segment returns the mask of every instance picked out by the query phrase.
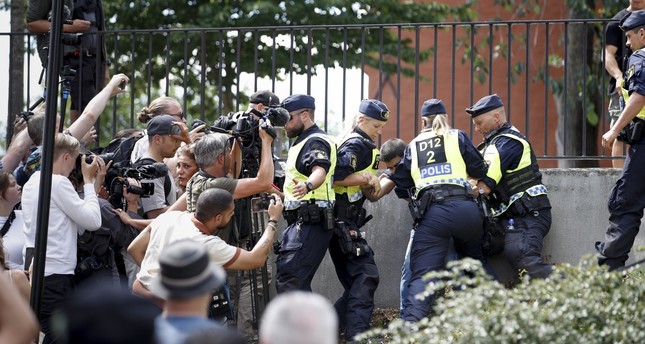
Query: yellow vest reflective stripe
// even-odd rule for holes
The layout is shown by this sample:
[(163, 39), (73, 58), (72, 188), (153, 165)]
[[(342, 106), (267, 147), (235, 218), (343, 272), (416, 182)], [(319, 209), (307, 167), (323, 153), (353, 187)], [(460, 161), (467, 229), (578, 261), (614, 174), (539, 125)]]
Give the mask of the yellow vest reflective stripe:
[[(625, 84), (625, 80), (623, 80), (621, 86), (622, 94), (626, 105), (629, 100), (630, 96), (629, 95), (629, 90), (628, 90), (624, 88)], [(641, 119), (645, 119), (645, 107), (643, 107), (637, 115), (636, 117), (640, 118)]]
[(459, 148), (459, 139), (458, 130), (451, 129), (445, 132), (443, 136), (438, 136), (432, 131), (424, 132), (417, 136), (409, 145), (411, 153), (411, 175), (415, 183), (416, 191), (416, 195), (425, 188), (432, 185), (441, 184), (457, 185), (465, 187), (468, 185), (467, 178), (466, 166)]
[[(494, 180), (498, 185), (502, 178), (501, 163), (499, 153), (494, 143), (497, 137), (504, 136), (517, 140), (522, 144), (523, 148), (522, 156), (518, 165), (516, 168), (506, 171), (506, 175), (528, 167), (532, 164), (530, 144), (524, 139), (516, 135), (505, 133), (499, 135), (492, 139), (491, 144), (487, 146), (483, 153), (484, 159), (488, 165), (487, 176)], [(509, 209), (512, 204), (523, 196), (525, 192), (534, 197), (548, 193), (547, 189), (542, 183), (531, 187), (523, 191), (520, 191), (510, 196), (508, 202), (502, 203), (496, 208), (491, 209), (493, 216), (499, 216)]]
[[(333, 176), (337, 158), (336, 145), (328, 135), (320, 133), (316, 133), (309, 136), (299, 143), (290, 148), (286, 164), (284, 189), (285, 201), (285, 210), (292, 210), (298, 208), (302, 201), (306, 201), (315, 200), (318, 205), (324, 207), (331, 207), (335, 198), (335, 194), (333, 188)], [(295, 185), (294, 180), (297, 182), (302, 182), (306, 181), (308, 177), (299, 172), (296, 167), (296, 163), (300, 152), (308, 140), (315, 137), (320, 138), (326, 141), (330, 146), (330, 159), (331, 165), (329, 170), (326, 175), (324, 183), (316, 189), (308, 193), (300, 199), (296, 199), (293, 195)]]
[[(492, 144), (488, 145), (482, 154), (488, 166), (487, 175), (497, 183), (499, 183), (502, 178), (503, 174), (501, 170), (501, 162), (498, 150), (494, 144), (495, 139), (494, 137)], [(501, 134), (498, 136), (505, 136), (517, 140), (522, 144), (523, 148), (522, 156), (518, 166), (514, 169), (506, 171), (506, 173), (511, 173), (522, 169), (531, 165), (531, 148), (529, 143), (525, 140), (515, 135), (509, 134)]]
[[(493, 216), (498, 216), (502, 214), (507, 211), (512, 204), (523, 196), (524, 192), (518, 192), (512, 196), (507, 204), (502, 203), (497, 209), (491, 209)], [(540, 184), (529, 188), (525, 192), (529, 194), (530, 196), (535, 197), (542, 195), (547, 195), (548, 191), (545, 185)]]
[[(340, 194), (347, 194), (347, 197), (350, 202), (355, 202), (363, 198), (363, 194), (360, 186), (334, 186), (335, 193)], [(380, 152), (376, 147), (372, 151), (372, 157), (370, 165), (366, 168), (354, 173), (361, 173), (366, 172), (370, 173), (374, 175), (378, 172), (378, 168)], [(350, 139), (357, 138), (361, 140), (367, 140), (358, 133), (351, 133), (341, 144), (341, 146)]]

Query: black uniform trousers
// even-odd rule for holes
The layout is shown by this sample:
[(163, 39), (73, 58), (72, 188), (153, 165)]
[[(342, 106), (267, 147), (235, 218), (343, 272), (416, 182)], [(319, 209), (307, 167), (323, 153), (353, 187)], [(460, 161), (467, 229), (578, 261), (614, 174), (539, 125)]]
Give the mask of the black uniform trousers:
[(345, 335), (345, 339), (349, 341), (356, 335), (368, 330), (374, 306), (374, 295), (379, 283), (379, 273), (374, 258), (373, 251), (370, 250), (367, 254), (360, 256), (349, 255), (342, 252), (339, 242), (336, 237), (330, 242), (329, 252), (334, 265), (337, 276), (344, 289), (343, 295), (335, 302), (334, 306), (339, 317), (339, 324), (341, 329), (344, 328)]
[(514, 230), (508, 230), (508, 223), (510, 218), (503, 218), (501, 222), (505, 229), (506, 227), (504, 254), (514, 268), (520, 270), (524, 268), (531, 278), (546, 278), (552, 273), (552, 266), (544, 261), (542, 257), (542, 251), (544, 238), (549, 232), (552, 220), (551, 211), (548, 207), (538, 210), (530, 211), (520, 217), (512, 217), (514, 221)]
[(600, 265), (606, 265), (613, 270), (624, 266), (639, 231), (645, 205), (645, 179), (643, 179), (643, 171), (645, 171), (645, 146), (642, 138), (637, 142), (633, 143), (629, 148), (622, 174), (612, 189), (608, 200), (609, 220), (609, 225), (606, 232), (604, 242), (596, 242), (596, 248), (601, 255), (598, 261)]
[(278, 255), (276, 259), (276, 288), (278, 293), (282, 293), (296, 290), (311, 291), (311, 282), (328, 249), (334, 231), (325, 230), (323, 221), (317, 224), (305, 223), (298, 223), (297, 222), (288, 226), (283, 233), (281, 247)]
[(417, 321), (429, 315), (436, 296), (428, 297), (423, 300), (416, 299), (416, 295), (424, 292), (429, 282), (423, 280), (424, 275), (431, 271), (436, 271), (444, 268), (450, 244), (450, 239), (453, 238), (455, 249), (461, 257), (470, 257), (484, 262), (485, 258), (482, 250), (483, 222), (477, 203), (470, 200), (453, 200), (440, 203), (433, 203), (427, 209), (415, 232), (410, 255), (411, 278), (408, 284), (408, 291), (402, 313), (402, 319), (409, 321)]

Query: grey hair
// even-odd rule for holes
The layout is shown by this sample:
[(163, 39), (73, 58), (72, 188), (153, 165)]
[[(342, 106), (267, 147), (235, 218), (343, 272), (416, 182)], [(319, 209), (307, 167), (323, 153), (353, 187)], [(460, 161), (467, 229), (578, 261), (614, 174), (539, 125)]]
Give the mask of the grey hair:
[(259, 332), (260, 342), (268, 344), (337, 344), (338, 324), (338, 319), (335, 311), (329, 300), (318, 294), (300, 291), (295, 291), (278, 295), (274, 300), (270, 302), (265, 311)]
[(213, 133), (204, 136), (194, 144), (194, 150), (195, 160), (198, 166), (201, 170), (215, 165), (218, 156), (225, 153), (227, 140), (232, 136), (221, 133)]

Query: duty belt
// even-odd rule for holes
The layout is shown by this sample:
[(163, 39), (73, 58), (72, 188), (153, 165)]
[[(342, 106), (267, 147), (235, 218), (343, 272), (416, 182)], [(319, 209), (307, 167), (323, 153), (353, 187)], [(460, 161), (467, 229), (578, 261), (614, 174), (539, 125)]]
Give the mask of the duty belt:
[(435, 189), (438, 188), (443, 188), (451, 186), (460, 187), (467, 189), (469, 185), (466, 179), (460, 178), (450, 178), (444, 179), (436, 180), (432, 182), (422, 184), (416, 187), (418, 191), (417, 192), (417, 197), (421, 191), (430, 189), (431, 188)]
[(303, 205), (316, 204), (321, 208), (329, 208), (333, 207), (333, 202), (331, 201), (326, 200), (306, 201), (301, 201), (298, 200), (294, 201), (287, 201), (283, 204), (285, 205), (284, 210), (286, 211), (297, 210), (301, 206)]
[(526, 193), (532, 197), (536, 197), (540, 195), (547, 195), (548, 191), (545, 185), (539, 184), (529, 188), (523, 192), (519, 192), (511, 196), (507, 204), (502, 203), (498, 209), (492, 209), (492, 216), (498, 216), (502, 214), (508, 210), (513, 203), (519, 199)]

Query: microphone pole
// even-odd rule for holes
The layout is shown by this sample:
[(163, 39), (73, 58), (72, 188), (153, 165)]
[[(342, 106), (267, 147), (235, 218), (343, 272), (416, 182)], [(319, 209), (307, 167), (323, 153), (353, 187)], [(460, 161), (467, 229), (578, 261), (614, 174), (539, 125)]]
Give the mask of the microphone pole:
[(49, 53), (46, 86), (47, 98), (45, 117), (45, 127), (43, 141), (43, 150), (39, 190), (38, 209), (36, 225), (35, 250), (33, 268), (31, 297), (30, 302), (36, 316), (40, 315), (42, 296), (44, 285), (44, 275), (47, 244), (52, 174), (53, 166), (54, 138), (57, 131), (56, 124), (58, 84), (60, 65), (62, 54), (63, 6), (63, 0), (52, 0), (52, 15), (49, 45)]

